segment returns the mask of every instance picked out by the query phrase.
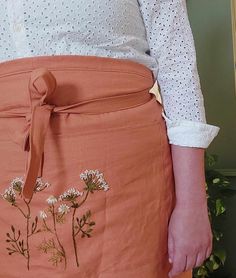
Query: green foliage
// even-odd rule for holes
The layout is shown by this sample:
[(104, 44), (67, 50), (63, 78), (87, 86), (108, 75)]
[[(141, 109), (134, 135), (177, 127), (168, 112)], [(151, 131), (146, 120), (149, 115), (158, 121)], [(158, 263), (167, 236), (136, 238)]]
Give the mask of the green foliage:
[(208, 204), (208, 210), (209, 218), (211, 222), (212, 231), (213, 235), (213, 246), (211, 255), (204, 262), (200, 267), (194, 268), (193, 273), (193, 278), (201, 278), (210, 277), (210, 274), (217, 270), (224, 265), (226, 258), (226, 254), (225, 250), (221, 247), (221, 243), (223, 238), (223, 232), (217, 229), (218, 225), (217, 224), (222, 218), (226, 214), (227, 210), (225, 203), (226, 199), (235, 195), (236, 193), (236, 186), (232, 185), (226, 176), (222, 175), (219, 171), (214, 170), (214, 167), (218, 159), (217, 155), (210, 155), (205, 152), (205, 168), (206, 184), (206, 188)]

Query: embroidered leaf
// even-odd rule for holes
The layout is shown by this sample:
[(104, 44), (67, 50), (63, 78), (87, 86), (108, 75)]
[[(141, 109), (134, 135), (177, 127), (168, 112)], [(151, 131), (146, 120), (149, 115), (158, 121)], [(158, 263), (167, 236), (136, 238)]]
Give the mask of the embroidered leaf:
[(86, 218), (89, 218), (91, 215), (91, 211), (90, 210), (86, 212)]
[(55, 251), (55, 253), (54, 251), (51, 257), (50, 257), (48, 261), (51, 262), (52, 262), (53, 265), (56, 266), (63, 261), (63, 256), (59, 251)]
[(65, 222), (65, 214), (56, 213), (55, 217), (56, 215), (56, 222), (60, 224), (66, 223)]
[(15, 233), (15, 229), (13, 225), (11, 225), (11, 229), (13, 233)]
[(38, 248), (44, 253), (48, 253), (51, 249), (52, 250), (56, 248), (55, 245), (55, 243), (53, 238), (49, 239), (48, 241), (44, 239), (44, 241), (40, 244)]
[(10, 234), (8, 233), (6, 233), (7, 237), (9, 237), (11, 240)]

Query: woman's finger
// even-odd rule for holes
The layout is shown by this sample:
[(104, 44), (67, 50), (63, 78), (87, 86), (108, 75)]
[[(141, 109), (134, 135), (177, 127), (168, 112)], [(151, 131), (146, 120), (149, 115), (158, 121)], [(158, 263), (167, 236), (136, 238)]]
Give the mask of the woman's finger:
[(212, 244), (213, 244), (211, 240), (209, 247), (208, 245), (208, 247), (206, 251), (206, 257), (205, 257), (207, 260), (208, 256), (209, 258), (212, 252)]
[(206, 250), (203, 252), (198, 252), (196, 262), (194, 266), (194, 267), (198, 267), (202, 265), (205, 260), (205, 258)]
[(206, 247), (205, 260), (209, 258), (211, 254), (212, 250), (211, 251), (211, 246), (207, 248)]
[(179, 274), (184, 271), (186, 264), (187, 258), (180, 253), (182, 252), (175, 252), (175, 254), (172, 267), (171, 271), (169, 273), (170, 276), (168, 277), (172, 277)]
[(190, 270), (191, 269), (195, 266), (198, 254), (199, 253), (194, 253), (187, 256), (187, 258), (186, 265), (184, 271)]

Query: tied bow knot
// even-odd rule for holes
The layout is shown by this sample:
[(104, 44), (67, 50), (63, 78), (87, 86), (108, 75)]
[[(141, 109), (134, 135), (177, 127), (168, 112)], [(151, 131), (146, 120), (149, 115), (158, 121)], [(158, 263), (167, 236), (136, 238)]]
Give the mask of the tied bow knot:
[(46, 134), (50, 119), (51, 114), (55, 106), (50, 101), (51, 98), (56, 89), (57, 85), (56, 80), (54, 76), (50, 71), (45, 68), (37, 68), (31, 72), (28, 86), (31, 103), (31, 112), (25, 116), (27, 121), (23, 146), (24, 150), (29, 152), (27, 160), (26, 173), (24, 185), (23, 190), (23, 196), (28, 199), (32, 198), (35, 188), (37, 177), (42, 175), (43, 159), (44, 149), (44, 145)]

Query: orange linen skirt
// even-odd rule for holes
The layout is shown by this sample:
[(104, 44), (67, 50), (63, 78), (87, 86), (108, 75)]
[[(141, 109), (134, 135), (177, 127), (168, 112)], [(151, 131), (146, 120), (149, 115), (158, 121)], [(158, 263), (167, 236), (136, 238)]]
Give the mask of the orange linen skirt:
[[(0, 188), (1, 192), (0, 205), (0, 278), (30, 278), (34, 277), (49, 278), (167, 278), (171, 266), (168, 261), (167, 237), (168, 233), (168, 222), (175, 203), (175, 193), (170, 146), (168, 142), (166, 126), (162, 114), (162, 105), (150, 91), (155, 82), (151, 70), (139, 63), (129, 60), (94, 56), (63, 55), (59, 56), (43, 56), (22, 58), (0, 63)], [(191, 271), (180, 274), (177, 278), (188, 278), (192, 276)]]

